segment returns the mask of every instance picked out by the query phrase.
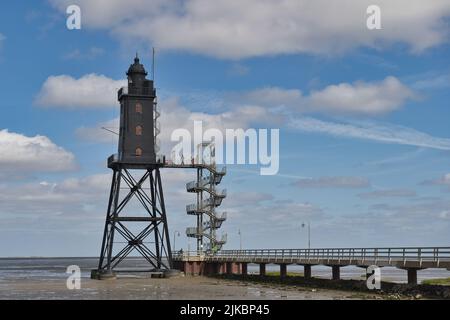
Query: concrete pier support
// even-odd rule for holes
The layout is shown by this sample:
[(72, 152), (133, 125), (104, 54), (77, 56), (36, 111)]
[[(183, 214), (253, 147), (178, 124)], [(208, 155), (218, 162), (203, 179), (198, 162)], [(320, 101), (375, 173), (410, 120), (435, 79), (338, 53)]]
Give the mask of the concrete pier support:
[(189, 275), (193, 275), (193, 262), (186, 262), (185, 273)]
[(281, 278), (285, 278), (287, 275), (287, 264), (280, 264), (280, 276)]
[(259, 266), (259, 272), (260, 276), (265, 276), (266, 274), (266, 264), (262, 263)]
[(415, 268), (411, 268), (407, 269), (408, 284), (416, 285), (418, 283), (417, 278), (417, 269)]
[(185, 261), (184, 271), (186, 275), (193, 275), (198, 274), (197, 263), (193, 261), (187, 261), (186, 263)]
[(336, 265), (333, 265), (332, 268), (332, 279), (335, 280), (340, 280), (340, 266)]
[(192, 261), (188, 263), (188, 273), (192, 275), (200, 275), (201, 273), (201, 264), (203, 263), (196, 261)]
[(218, 263), (213, 263), (212, 266), (211, 270), (211, 274), (220, 274), (220, 264)]
[(220, 265), (217, 263), (207, 263), (205, 266), (205, 273), (206, 275), (210, 275), (219, 274), (219, 269)]
[(233, 273), (233, 263), (231, 262), (227, 262), (226, 265), (226, 271), (225, 271), (227, 275), (229, 275)]
[(241, 263), (241, 274), (243, 275), (247, 275), (248, 273), (248, 264), (246, 263)]
[(235, 262), (233, 263), (232, 264), (232, 274), (240, 274), (241, 272), (241, 264), (239, 262)]
[(225, 274), (226, 272), (226, 263), (220, 263), (219, 268), (219, 272), (217, 273), (221, 274)]
[(193, 269), (194, 276), (195, 275), (200, 275), (201, 273), (201, 267), (202, 263), (200, 262), (194, 262)]
[(213, 272), (213, 274), (220, 274), (221, 268), (221, 263), (214, 263)]
[(201, 274), (204, 275), (208, 275), (212, 273), (212, 264), (210, 263), (204, 263), (202, 266)]
[(304, 278), (307, 279), (311, 279), (312, 275), (311, 265), (304, 265)]
[(183, 264), (179, 261), (173, 261), (173, 268), (176, 269), (180, 270), (182, 269), (181, 265)]

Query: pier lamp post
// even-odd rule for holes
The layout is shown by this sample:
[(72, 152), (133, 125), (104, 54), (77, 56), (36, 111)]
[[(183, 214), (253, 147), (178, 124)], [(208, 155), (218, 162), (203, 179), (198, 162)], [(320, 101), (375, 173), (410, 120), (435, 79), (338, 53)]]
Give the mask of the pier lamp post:
[(241, 231), (242, 230), (238, 229), (238, 233), (240, 241), (240, 249), (242, 252), (242, 236)]
[[(308, 230), (308, 249), (312, 248), (311, 247), (310, 234), (310, 224), (309, 220), (307, 224)], [(301, 224), (302, 228), (305, 228), (306, 226), (306, 224), (304, 223)]]
[(180, 232), (176, 230), (174, 231), (173, 240), (174, 240), (173, 243), (173, 251), (175, 251), (176, 236), (180, 237), (178, 236), (180, 236)]

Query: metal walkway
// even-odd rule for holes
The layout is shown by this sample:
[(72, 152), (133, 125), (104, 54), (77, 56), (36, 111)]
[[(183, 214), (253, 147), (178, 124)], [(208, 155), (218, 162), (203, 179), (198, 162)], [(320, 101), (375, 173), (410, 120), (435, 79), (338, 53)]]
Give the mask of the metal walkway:
[[(217, 170), (217, 167), (210, 165), (201, 163), (197, 163), (193, 162), (186, 164), (176, 164), (167, 162), (162, 165), (162, 166), (166, 168), (175, 168), (196, 169), (206, 169), (221, 177), (223, 177), (226, 173), (226, 167), (223, 167), (219, 170)], [(221, 181), (217, 182), (220, 183), (220, 182)]]
[(224, 262), (234, 262), (286, 264), (315, 265), (337, 265), (342, 266), (353, 265), (363, 267), (374, 265), (381, 267), (387, 266), (391, 266), (399, 268), (416, 268), (420, 269), (431, 268), (445, 268), (450, 270), (450, 247), (396, 247), (394, 248), (330, 248), (308, 249), (271, 249), (249, 250), (224, 250), (220, 251), (214, 256), (205, 256), (205, 261)]
[(280, 276), (284, 278), (287, 274), (287, 266), (294, 264), (304, 266), (304, 277), (309, 279), (312, 275), (311, 267), (315, 265), (324, 265), (332, 268), (332, 279), (336, 280), (340, 279), (340, 267), (353, 266), (364, 268), (371, 266), (385, 267), (389, 266), (407, 270), (409, 284), (417, 284), (417, 271), (429, 268), (438, 268), (450, 270), (450, 247), (394, 247), (392, 248), (329, 248), (307, 249), (267, 249), (245, 250), (222, 250), (214, 254), (206, 254), (194, 252), (178, 253), (173, 255), (173, 259), (180, 268), (187, 273), (196, 274), (211, 274), (230, 273), (247, 274), (247, 264), (259, 264), (260, 275), (266, 275), (266, 264), (276, 264), (280, 266)]

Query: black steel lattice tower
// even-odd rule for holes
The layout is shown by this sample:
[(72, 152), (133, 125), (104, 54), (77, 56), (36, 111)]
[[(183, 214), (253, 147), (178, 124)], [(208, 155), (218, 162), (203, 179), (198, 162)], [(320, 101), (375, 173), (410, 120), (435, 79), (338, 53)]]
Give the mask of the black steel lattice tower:
[(137, 253), (145, 259), (149, 268), (141, 271), (166, 271), (172, 269), (172, 257), (160, 170), (164, 165), (164, 158), (158, 155), (159, 148), (157, 138), (159, 131), (157, 104), (153, 80), (146, 80), (147, 73), (137, 56), (127, 72), (128, 86), (121, 88), (118, 92), (118, 99), (120, 103), (120, 125), (118, 153), (108, 158), (108, 166), (113, 172), (109, 201), (98, 268), (92, 272), (92, 277), (98, 279), (110, 277), (114, 277), (117, 266), (133, 252)]

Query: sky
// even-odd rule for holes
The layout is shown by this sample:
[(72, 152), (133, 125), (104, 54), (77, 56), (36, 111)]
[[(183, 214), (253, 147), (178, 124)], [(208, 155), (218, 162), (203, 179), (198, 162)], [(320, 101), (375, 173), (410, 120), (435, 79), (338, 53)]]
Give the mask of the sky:
[[(228, 190), (221, 209), (229, 214), (219, 233), (228, 233), (228, 241), (224, 248), (239, 248), (241, 235), (243, 248), (302, 248), (308, 246), (307, 230), (301, 224), (311, 223), (311, 247), (449, 246), (450, 220), (450, 63), (450, 3), (446, 0), (311, 1), (301, 0), (264, 1), (148, 0), (71, 0), (12, 1), (0, 11), (0, 256), (95, 256), (99, 254), (112, 172), (106, 167), (106, 158), (117, 151), (117, 138), (100, 127), (116, 128), (119, 112), (116, 91), (127, 82), (125, 74), (137, 51), (147, 70), (151, 70), (151, 49), (156, 48), (155, 80), (161, 116), (163, 152), (169, 153), (172, 146), (170, 135), (177, 128), (192, 130), (194, 120), (202, 120), (208, 128), (280, 129), (280, 166), (277, 175), (262, 176), (258, 165), (230, 165), (221, 185)], [(185, 235), (184, 229), (195, 224), (194, 217), (186, 215), (185, 206), (194, 202), (194, 195), (186, 192), (185, 184), (195, 178), (195, 171), (163, 168), (163, 179), (170, 234), (176, 236), (176, 249), (195, 246)], [(81, 8), (81, 29), (68, 30), (66, 8), (74, 3)], [(375, 3), (381, 8), (381, 29), (368, 30), (366, 8)]]

